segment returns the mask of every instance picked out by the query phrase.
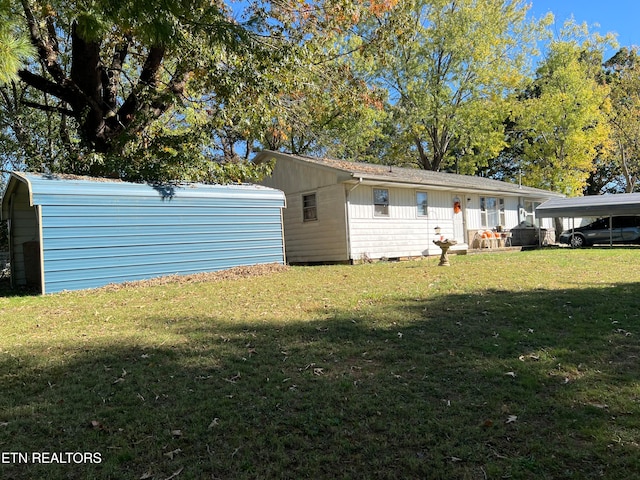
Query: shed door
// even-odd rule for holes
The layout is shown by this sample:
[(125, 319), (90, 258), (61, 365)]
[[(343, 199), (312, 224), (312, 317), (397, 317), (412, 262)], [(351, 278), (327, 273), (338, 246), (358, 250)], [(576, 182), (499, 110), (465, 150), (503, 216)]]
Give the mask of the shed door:
[(41, 263), (40, 258), (40, 245), (38, 241), (31, 241), (23, 243), (23, 254), (24, 258), (26, 282), (27, 286), (40, 288), (41, 282), (41, 276), (40, 267)]

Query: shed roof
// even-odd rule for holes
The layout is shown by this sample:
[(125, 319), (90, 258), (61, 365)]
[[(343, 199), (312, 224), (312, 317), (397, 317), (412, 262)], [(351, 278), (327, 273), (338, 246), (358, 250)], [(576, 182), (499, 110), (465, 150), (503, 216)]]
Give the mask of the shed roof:
[(278, 190), (254, 184), (246, 185), (234, 184), (230, 185), (188, 184), (154, 184), (132, 183), (117, 180), (76, 176), (18, 172), (12, 172), (4, 194), (2, 198), (2, 218), (8, 218), (8, 202), (12, 188), (16, 188), (15, 180), (26, 183), (29, 188), (29, 195), (30, 205), (45, 205), (51, 202), (59, 202), (62, 196), (85, 196), (97, 204), (105, 203), (108, 197), (121, 196), (140, 198), (154, 198), (164, 200), (170, 200), (179, 194), (182, 201), (195, 202), (199, 199), (214, 198), (238, 199), (243, 198), (267, 198), (284, 201), (284, 193)]
[(283, 158), (314, 165), (323, 168), (331, 169), (339, 174), (339, 180), (343, 182), (356, 181), (369, 182), (379, 184), (403, 184), (410, 186), (427, 187), (435, 189), (460, 190), (492, 194), (535, 197), (544, 199), (552, 197), (564, 197), (562, 194), (541, 189), (523, 186), (498, 180), (475, 176), (432, 171), (413, 168), (400, 167), (325, 158), (318, 158), (300, 155), (293, 155), (270, 151), (263, 151), (256, 157), (256, 161), (267, 161), (272, 158), (277, 160)]
[(580, 217), (600, 217), (622, 215), (640, 215), (640, 193), (600, 195), (566, 198), (554, 198), (547, 201), (536, 208), (536, 217), (540, 218), (563, 217), (569, 218)]

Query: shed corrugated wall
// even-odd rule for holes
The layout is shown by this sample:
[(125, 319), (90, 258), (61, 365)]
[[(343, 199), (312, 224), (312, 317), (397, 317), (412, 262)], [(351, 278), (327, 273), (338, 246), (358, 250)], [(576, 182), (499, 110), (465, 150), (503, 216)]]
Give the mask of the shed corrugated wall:
[(13, 175), (30, 184), (31, 203), (41, 208), (41, 235), (44, 275), (44, 293), (89, 288), (174, 274), (188, 274), (221, 270), (237, 266), (285, 262), (282, 227), (282, 210), (285, 196), (281, 191), (259, 186), (238, 185), (230, 186), (193, 185), (183, 186), (157, 186), (119, 182), (61, 178), (31, 174)]

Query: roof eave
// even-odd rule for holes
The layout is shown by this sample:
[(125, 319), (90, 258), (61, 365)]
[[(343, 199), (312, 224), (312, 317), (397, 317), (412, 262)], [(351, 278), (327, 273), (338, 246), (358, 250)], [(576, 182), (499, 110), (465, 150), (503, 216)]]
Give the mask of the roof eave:
[(417, 182), (399, 179), (390, 179), (386, 177), (372, 175), (359, 172), (351, 172), (349, 177), (344, 177), (343, 183), (352, 184), (357, 183), (382, 186), (391, 188), (401, 186), (404, 188), (426, 189), (444, 191), (462, 191), (472, 193), (519, 197), (519, 196), (534, 198), (547, 199), (551, 196), (555, 197), (560, 195), (553, 192), (523, 189), (519, 188), (515, 190), (500, 188), (501, 186), (494, 188), (481, 188), (463, 185), (444, 185), (431, 182)]

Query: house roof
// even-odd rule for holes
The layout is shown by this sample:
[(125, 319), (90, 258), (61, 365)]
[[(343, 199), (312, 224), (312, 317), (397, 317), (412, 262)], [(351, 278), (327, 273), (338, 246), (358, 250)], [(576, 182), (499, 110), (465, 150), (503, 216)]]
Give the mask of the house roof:
[(428, 187), (433, 189), (460, 190), (503, 195), (535, 197), (539, 198), (564, 197), (559, 193), (476, 176), (464, 175), (402, 167), (382, 165), (325, 158), (318, 158), (307, 156), (286, 154), (270, 151), (263, 151), (256, 157), (256, 161), (268, 160), (271, 158), (280, 159), (284, 158), (317, 166), (321, 168), (328, 168), (338, 173), (339, 181), (346, 182), (357, 182), (395, 185), (402, 184), (415, 187)]
[(640, 193), (600, 195), (566, 198), (557, 198), (551, 199), (536, 208), (536, 217), (540, 218), (545, 217), (563, 217), (567, 218), (584, 217), (600, 217), (620, 215), (640, 215)]

